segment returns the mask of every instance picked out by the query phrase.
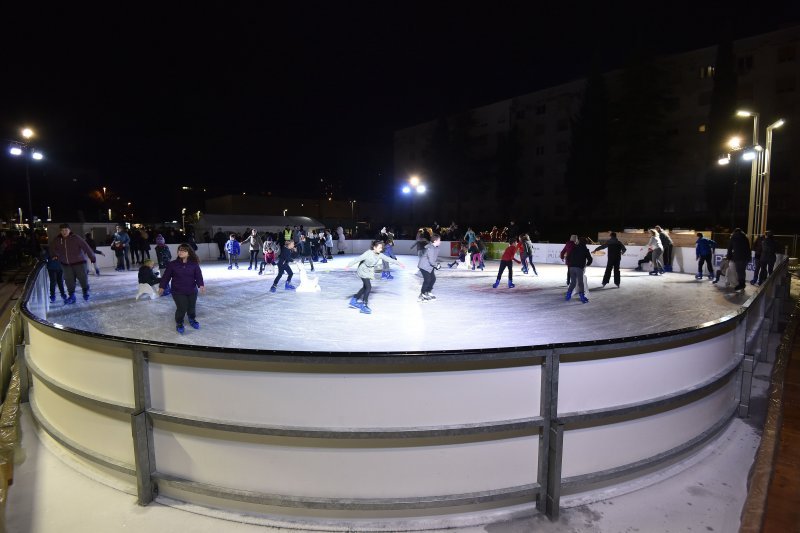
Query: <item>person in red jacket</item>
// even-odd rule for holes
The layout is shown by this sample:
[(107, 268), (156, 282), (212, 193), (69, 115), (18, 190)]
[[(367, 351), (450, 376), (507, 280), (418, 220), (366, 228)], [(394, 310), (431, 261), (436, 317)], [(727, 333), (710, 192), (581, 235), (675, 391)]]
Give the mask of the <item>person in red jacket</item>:
[[(578, 242), (578, 236), (574, 233), (567, 242), (564, 247), (560, 253), (560, 259), (567, 264), (568, 260), (569, 253), (574, 249)], [(571, 280), (569, 268), (568, 267), (567, 275), (567, 279), (566, 284), (570, 285)]]
[(519, 242), (511, 241), (508, 245), (501, 258), (499, 270), (496, 281), (493, 285), (493, 289), (498, 287), (503, 273), (506, 268), (508, 268), (508, 288), (514, 288), (513, 279), (512, 261), (516, 261), (518, 264), (522, 262), (514, 256), (520, 253)]
[(74, 304), (76, 300), (74, 294), (76, 286), (76, 279), (81, 285), (84, 301), (89, 299), (89, 287), (85, 263), (87, 258), (93, 263), (97, 261), (93, 251), (81, 237), (72, 233), (69, 224), (60, 224), (60, 233), (52, 241), (50, 247), (52, 254), (58, 256), (64, 272), (64, 280), (67, 287), (68, 296), (65, 300), (65, 304)]

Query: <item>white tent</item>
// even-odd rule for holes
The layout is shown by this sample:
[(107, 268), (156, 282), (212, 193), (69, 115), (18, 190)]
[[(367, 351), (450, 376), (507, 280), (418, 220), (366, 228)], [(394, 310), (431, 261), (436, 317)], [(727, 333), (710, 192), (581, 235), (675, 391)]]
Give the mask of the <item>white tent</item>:
[(199, 238), (206, 230), (212, 237), (217, 231), (242, 233), (246, 230), (254, 228), (260, 233), (267, 231), (276, 232), (283, 230), (285, 226), (302, 225), (305, 230), (324, 229), (324, 225), (318, 221), (309, 217), (299, 216), (238, 215), (219, 214), (202, 214), (194, 229), (195, 236)]

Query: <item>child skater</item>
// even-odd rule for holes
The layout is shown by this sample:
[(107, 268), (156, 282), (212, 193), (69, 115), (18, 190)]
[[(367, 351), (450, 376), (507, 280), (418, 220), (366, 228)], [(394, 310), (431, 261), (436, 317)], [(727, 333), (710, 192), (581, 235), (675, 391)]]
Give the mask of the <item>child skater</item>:
[(308, 260), (312, 272), (315, 270), (312, 256), (313, 252), (313, 245), (310, 238), (305, 235), (300, 234), (300, 240), (299, 253), (301, 257), (301, 264)]
[(438, 258), (439, 248), (441, 241), (440, 235), (434, 233), (431, 236), (431, 241), (425, 246), (423, 255), (419, 257), (418, 267), (423, 277), (423, 282), (418, 300), (420, 302), (425, 302), (435, 300), (436, 296), (432, 295), (431, 292), (436, 280), (434, 270), (438, 270), (442, 267), (438, 262)]
[(293, 253), (292, 253), (295, 247), (293, 240), (287, 240), (282, 248), (277, 258), (278, 274), (274, 280), (273, 284), (269, 291), (275, 293), (277, 289), (277, 285), (281, 278), (284, 272), (288, 273), (287, 279), (285, 283), (285, 290), (296, 290), (295, 286), (291, 285), (291, 280), (294, 274), (289, 265), (292, 259)]
[(468, 251), (466, 245), (463, 243), (461, 243), (459, 249), (457, 257), (452, 263), (448, 264), (448, 268), (458, 267), (459, 263), (465, 263), (466, 259), (467, 251)]
[(225, 244), (225, 249), (228, 254), (229, 258), (229, 263), (228, 270), (232, 270), (234, 263), (237, 270), (239, 267), (238, 262), (238, 258), (240, 254), (241, 248), (239, 243), (236, 239), (236, 234), (230, 234), (229, 239)]
[(371, 310), (368, 305), (368, 300), (371, 289), (371, 282), (375, 273), (375, 267), (382, 261), (386, 261), (397, 264), (402, 268), (406, 267), (399, 261), (382, 253), (384, 244), (383, 239), (379, 239), (372, 240), (371, 249), (366, 251), (345, 266), (345, 271), (358, 263), (357, 274), (362, 282), (362, 287), (355, 295), (351, 297), (349, 304), (350, 308), (360, 309), (360, 313), (370, 314)]
[(138, 272), (138, 289), (134, 300), (138, 300), (141, 295), (148, 295), (152, 301), (158, 297), (156, 290), (160, 280), (153, 268), (155, 262), (151, 259), (145, 259)]
[(512, 260), (518, 263), (522, 263), (514, 256), (519, 253), (519, 244), (510, 241), (501, 258), (500, 265), (496, 281), (493, 285), (493, 289), (499, 286), (504, 270), (508, 267), (508, 288), (514, 288), (513, 279)]
[(63, 268), (57, 255), (51, 255), (48, 250), (46, 253), (46, 266), (50, 281), (50, 302), (55, 302), (55, 295), (56, 285), (58, 288), (62, 298), (66, 303), (67, 296), (64, 285), (64, 281)]
[(266, 265), (270, 265), (270, 274), (274, 273), (275, 259), (275, 251), (273, 248), (273, 243), (269, 235), (264, 242), (263, 247), (263, 260), (260, 266), (259, 275), (262, 275), (266, 266)]
[[(100, 255), (105, 256), (103, 252), (97, 249), (97, 245), (91, 235), (91, 232), (87, 232), (84, 239), (89, 246), (96, 255)], [(95, 272), (98, 277), (101, 274), (96, 262), (92, 263)]]
[[(160, 234), (156, 238), (155, 252), (159, 270), (159, 274), (163, 276), (168, 264), (172, 259), (170, 248), (165, 243), (164, 237)], [(168, 296), (169, 292), (166, 293)]]
[(175, 318), (176, 330), (181, 335), (185, 331), (183, 322), (184, 316), (188, 315), (188, 320), (191, 327), (199, 330), (200, 325), (196, 320), (196, 304), (198, 292), (205, 295), (205, 288), (201, 269), (199, 263), (199, 259), (190, 245), (182, 242), (178, 247), (176, 260), (169, 262), (160, 283), (158, 294), (163, 295), (169, 286), (171, 290), (171, 294), (176, 306)]
[(721, 276), (725, 276), (726, 280), (726, 287), (735, 286), (739, 285), (738, 275), (731, 259), (730, 256), (726, 256), (721, 262), (719, 267), (716, 271), (715, 277), (712, 283), (716, 285), (719, 281)]
[(524, 274), (528, 274), (528, 263), (536, 276), (539, 276), (532, 258), (533, 252), (533, 246), (529, 234), (524, 234), (520, 237), (522, 246), (521, 254), (522, 258), (522, 270)]
[[(394, 240), (393, 241), (394, 235), (391, 231), (387, 231), (385, 227), (382, 228), (380, 236), (384, 243), (383, 254), (396, 260), (397, 258), (393, 252)], [(387, 261), (383, 261), (381, 279), (385, 279), (390, 280), (394, 278), (391, 273), (389, 264)]]

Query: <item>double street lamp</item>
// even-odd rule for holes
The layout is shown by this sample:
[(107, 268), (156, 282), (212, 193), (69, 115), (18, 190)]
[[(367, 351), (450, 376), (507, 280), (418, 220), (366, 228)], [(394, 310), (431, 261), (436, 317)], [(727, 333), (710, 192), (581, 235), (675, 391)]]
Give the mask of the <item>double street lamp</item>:
[(404, 195), (411, 195), (411, 218), (413, 223), (414, 215), (414, 197), (417, 195), (421, 195), (425, 193), (427, 189), (426, 185), (422, 182), (418, 176), (411, 176), (407, 182), (402, 186), (401, 190)]
[(39, 161), (43, 159), (43, 154), (32, 146), (30, 141), (35, 135), (32, 129), (28, 128), (24, 128), (21, 132), (24, 141), (12, 141), (9, 150), (10, 155), (17, 157), (24, 157), (25, 161), (25, 170), (27, 190), (29, 215), (32, 228), (34, 221), (32, 206), (32, 201), (29, 171), (29, 160)]

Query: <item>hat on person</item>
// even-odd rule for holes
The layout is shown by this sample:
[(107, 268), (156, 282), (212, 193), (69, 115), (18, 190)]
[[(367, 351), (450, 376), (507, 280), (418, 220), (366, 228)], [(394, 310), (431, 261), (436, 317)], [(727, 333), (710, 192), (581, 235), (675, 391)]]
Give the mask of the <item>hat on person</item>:
[(163, 236), (160, 234), (158, 234), (156, 238), (156, 244), (162, 245), (165, 244), (165, 240)]

